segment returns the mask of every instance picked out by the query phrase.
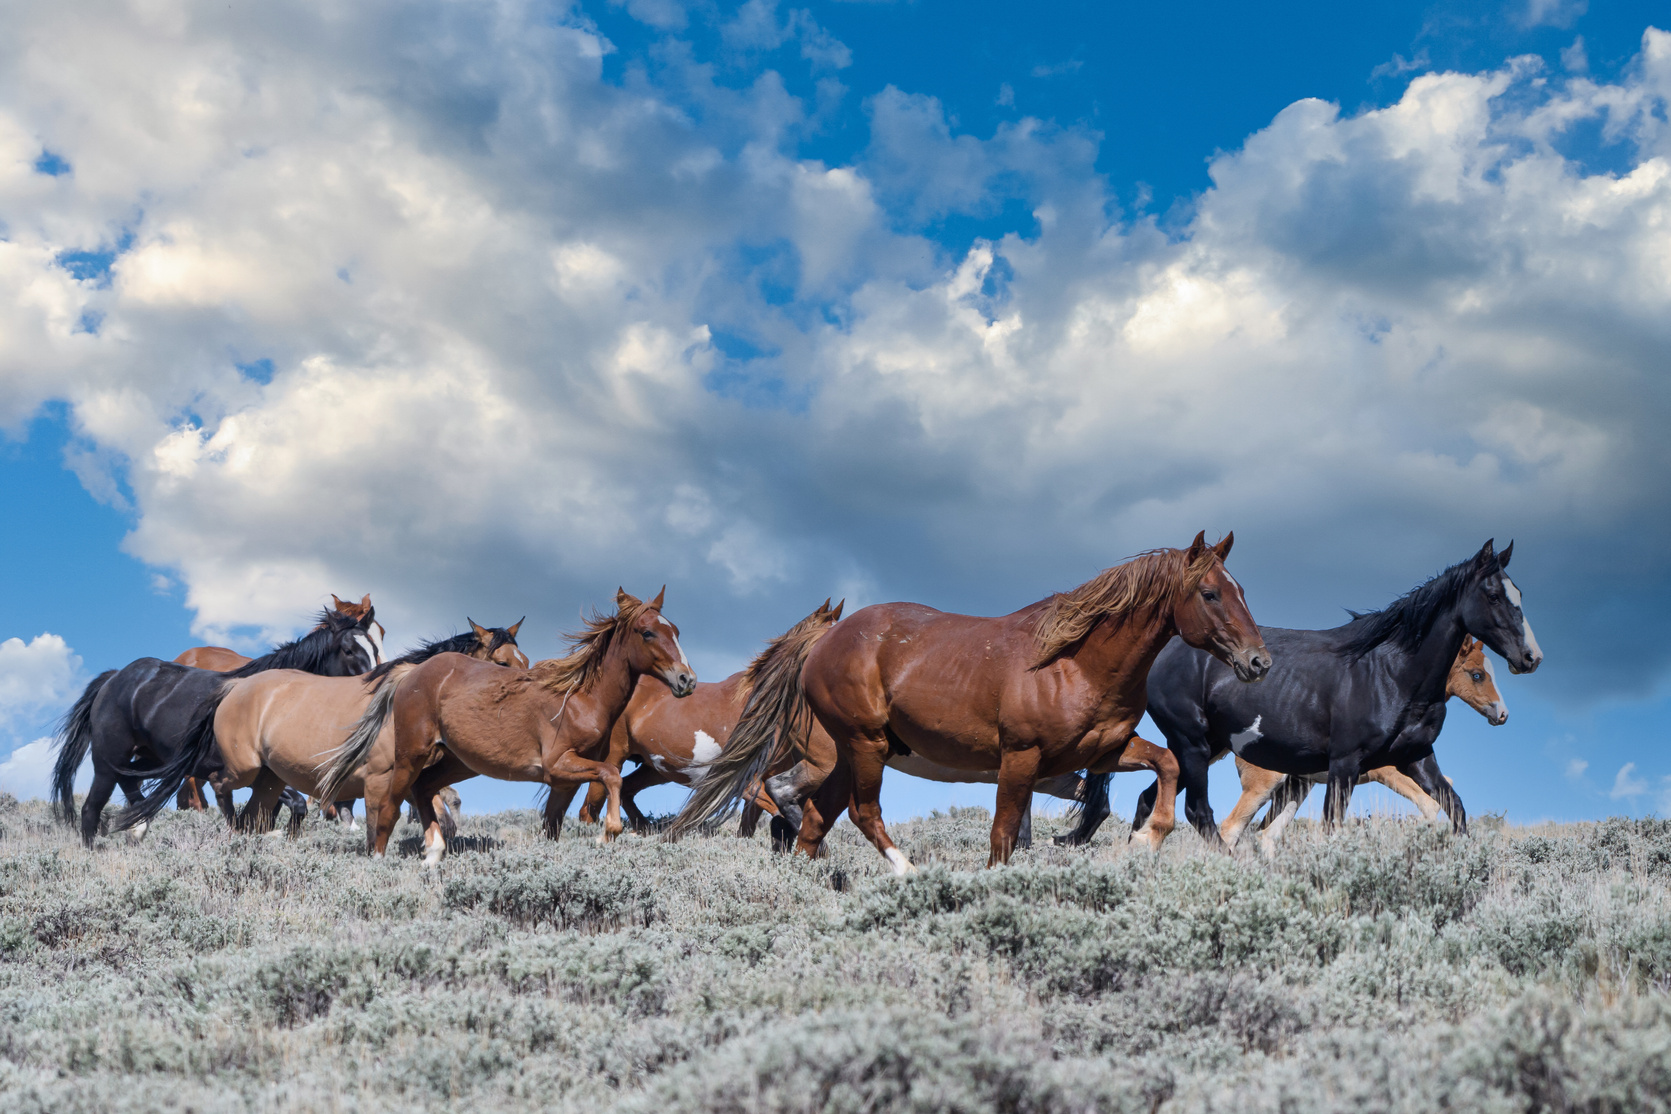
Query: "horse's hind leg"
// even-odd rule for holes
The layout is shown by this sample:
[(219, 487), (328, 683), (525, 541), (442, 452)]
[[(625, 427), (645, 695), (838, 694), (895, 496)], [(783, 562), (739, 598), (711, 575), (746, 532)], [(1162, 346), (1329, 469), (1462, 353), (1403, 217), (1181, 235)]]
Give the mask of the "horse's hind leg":
[(1285, 775), (1254, 766), (1237, 756), (1236, 765), (1242, 788), (1241, 797), (1218, 831), (1227, 848), (1233, 850), (1237, 845), (1242, 831), (1284, 781)]
[(440, 760), (424, 769), (412, 786), (410, 797), (416, 819), (423, 829), (424, 865), (431, 866), (437, 865), (448, 849), (452, 833), (457, 833), (450, 817), (444, 822), (443, 817), (450, 813), (450, 804), (444, 799), (443, 790), (454, 782), (476, 776), (473, 771), (448, 750)]
[[(845, 738), (832, 730), (838, 750), (851, 772), (853, 786), (849, 808), (855, 824), (892, 866), (897, 875), (915, 873), (916, 868), (891, 839), (886, 831), (880, 804), (880, 792), (889, 746), (884, 729), (878, 728), (872, 733), (853, 730)], [(1013, 832), (1009, 838), (1013, 846)]]
[[(802, 819), (799, 827), (788, 832), (782, 850), (792, 850), (811, 858), (818, 858), (823, 852), (823, 845), (827, 834), (850, 804), (852, 797), (852, 779), (846, 763), (838, 763), (819, 787), (803, 802)], [(773, 819), (774, 842), (779, 836), (779, 824), (784, 822), (781, 817)]]
[(99, 834), (103, 809), (117, 786), (117, 777), (95, 762), (94, 779), (82, 806), (81, 815), (81, 833), (84, 845), (91, 848), (95, 838)]
[[(622, 780), (620, 792), (621, 807), (626, 814), (628, 824), (633, 831), (643, 832), (649, 830), (649, 822), (637, 807), (634, 799), (637, 792), (651, 787), (669, 782), (670, 778), (656, 770), (649, 763), (642, 763)], [(598, 788), (603, 800), (607, 801), (607, 787), (597, 783), (592, 784)], [(593, 822), (603, 817), (603, 810), (602, 806), (592, 811)], [(585, 819), (586, 815), (583, 809), (580, 818)]]
[(280, 802), (288, 809), (287, 837), (293, 839), (298, 837), (302, 829), (307, 813), (307, 799), (295, 789), (286, 786), (280, 796)]
[[(131, 807), (139, 803), (143, 798), (141, 779), (129, 776), (118, 776), (117, 781), (123, 792), (127, 804)], [(149, 821), (140, 821), (128, 829), (129, 842), (136, 843), (142, 841), (149, 827)]]
[(1323, 825), (1326, 830), (1331, 830), (1345, 820), (1353, 790), (1360, 775), (1360, 762), (1355, 754), (1330, 760), (1323, 814)]
[(1467, 833), (1466, 811), (1460, 798), (1449, 779), (1442, 774), (1435, 755), (1430, 754), (1424, 758), (1400, 767), (1400, 772), (1411, 778), (1427, 793), (1432, 797), (1451, 819), (1454, 834), (1462, 835)]
[(272, 832), (277, 806), (287, 786), (271, 770), (263, 768), (251, 786), (251, 794), (238, 819), (239, 828), (244, 831), (264, 834)]
[(1379, 767), (1367, 771), (1361, 780), (1380, 784), (1407, 799), (1416, 806), (1424, 820), (1431, 822), (1436, 819), (1441, 810), (1439, 804), (1412, 779), (1401, 772), (1395, 767)]

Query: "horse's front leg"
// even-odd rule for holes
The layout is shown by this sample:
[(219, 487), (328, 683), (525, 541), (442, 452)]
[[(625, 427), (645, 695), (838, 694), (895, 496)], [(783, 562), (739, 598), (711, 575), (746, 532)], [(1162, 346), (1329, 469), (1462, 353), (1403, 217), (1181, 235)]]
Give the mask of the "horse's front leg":
[(1353, 791), (1361, 774), (1361, 762), (1358, 752), (1354, 750), (1344, 755), (1332, 757), (1330, 763), (1323, 812), (1323, 823), (1325, 830), (1331, 831), (1344, 821)]
[(1243, 792), (1236, 805), (1218, 831), (1228, 849), (1234, 849), (1243, 830), (1285, 779), (1285, 775), (1252, 765), (1238, 756), (1235, 761)]
[[(1133, 830), (1131, 840), (1141, 840), (1157, 851), (1176, 823), (1175, 803), (1180, 781), (1180, 767), (1176, 758), (1170, 751), (1133, 734), (1112, 765), (1112, 772), (1133, 772), (1146, 769), (1153, 771), (1156, 776), (1152, 809), (1148, 813), (1141, 826)], [(1105, 760), (1092, 765), (1091, 772), (1109, 772), (1110, 767)], [(1212, 828), (1209, 808), (1208, 820), (1212, 841), (1218, 841), (1216, 828)]]
[[(550, 791), (546, 815), (547, 833), (550, 838), (557, 838), (563, 813), (581, 785), (589, 781), (599, 781), (605, 786), (608, 796), (608, 808), (597, 843), (601, 846), (615, 839), (624, 829), (621, 819), (621, 791), (622, 779), (618, 771), (606, 762), (587, 759), (574, 750), (565, 750), (546, 762), (545, 772)], [(558, 802), (560, 794), (562, 803), (555, 815), (556, 830), (552, 829), (553, 819), (552, 806)]]
[(1041, 757), (1039, 748), (1034, 746), (1023, 749), (1001, 751), (994, 821), (991, 832), (988, 868), (1007, 863), (1015, 847), (1022, 828), (1023, 818), (1030, 813), (1033, 790)]

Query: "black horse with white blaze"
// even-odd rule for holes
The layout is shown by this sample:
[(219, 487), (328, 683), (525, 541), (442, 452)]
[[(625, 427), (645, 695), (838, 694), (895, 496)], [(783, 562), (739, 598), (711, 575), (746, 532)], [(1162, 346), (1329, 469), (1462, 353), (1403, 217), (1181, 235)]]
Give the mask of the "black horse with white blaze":
[(53, 775), (53, 799), (67, 824), (76, 824), (73, 782), (83, 759), (91, 752), (95, 779), (79, 813), (83, 842), (91, 847), (104, 807), (118, 784), (131, 805), (140, 800), (141, 782), (154, 777), (204, 731), (212, 733), (215, 698), (227, 681), (272, 669), (287, 668), (327, 676), (355, 676), (371, 670), (381, 657), (366, 633), (374, 617), (369, 609), (361, 619), (332, 610), (322, 611), (318, 628), (231, 672), (214, 672), (147, 657), (95, 677), (65, 717), (58, 736), (58, 752)]
[[(1300, 776), (1327, 774), (1324, 823), (1330, 827), (1342, 820), (1360, 774), (1375, 767), (1394, 766), (1414, 780), (1445, 809), (1457, 831), (1466, 831), (1465, 809), (1433, 758), (1433, 746), (1445, 717), (1447, 678), (1466, 634), (1474, 635), (1505, 660), (1514, 674), (1533, 672), (1544, 658), (1521, 607), (1521, 594), (1506, 573), (1514, 544), (1497, 554), (1489, 540), (1476, 555), (1448, 569), (1380, 611), (1358, 615), (1341, 627), (1321, 631), (1260, 628), (1274, 663), (1259, 685), (1242, 684), (1214, 658), (1175, 639), (1158, 657), (1147, 680), (1148, 709), (1178, 761), (1186, 816), (1208, 842), (1222, 846), (1207, 794), (1209, 765), (1229, 751), (1264, 769)], [(1136, 822), (1140, 825), (1154, 805), (1153, 786), (1139, 799)], [(1101, 817), (1089, 806), (1082, 827)]]

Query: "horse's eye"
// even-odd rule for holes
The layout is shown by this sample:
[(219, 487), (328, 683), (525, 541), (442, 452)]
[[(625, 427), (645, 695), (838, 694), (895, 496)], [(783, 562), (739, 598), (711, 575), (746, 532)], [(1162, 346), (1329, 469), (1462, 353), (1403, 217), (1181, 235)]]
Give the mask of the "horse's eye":
[(654, 639), (655, 635), (653, 630), (646, 629), (639, 632), (645, 641), (651, 641)]
[(1470, 674), (1472, 679), (1475, 683), (1479, 683), (1484, 679), (1480, 672), (1476, 671)]
[(1209, 602), (1216, 602), (1220, 599), (1219, 594), (1216, 590), (1208, 589), (1204, 589), (1202, 593), (1203, 598)]

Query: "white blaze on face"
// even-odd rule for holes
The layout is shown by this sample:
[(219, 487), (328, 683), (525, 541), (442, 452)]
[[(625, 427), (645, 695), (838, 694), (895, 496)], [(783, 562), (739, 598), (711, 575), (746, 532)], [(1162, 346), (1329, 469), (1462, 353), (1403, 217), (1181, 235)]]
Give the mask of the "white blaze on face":
[(378, 665), (383, 663), (383, 632), (379, 624), (373, 623), (366, 632), (367, 639), (371, 644), (373, 651), (373, 664)]
[[(1495, 689), (1495, 681), (1494, 668), (1489, 654), (1482, 654), (1483, 667), (1486, 675), (1492, 682)], [(1506, 701), (1498, 689), (1498, 696), (1495, 706), (1500, 718), (1506, 718), (1507, 713)]]
[(365, 632), (356, 632), (354, 636), (355, 641), (366, 655), (369, 669), (381, 663), (381, 656), (371, 638)]
[(693, 779), (699, 779), (707, 772), (706, 767), (720, 756), (722, 747), (706, 732), (698, 728), (694, 733), (694, 741), (691, 765), (687, 772)]
[(1509, 602), (1522, 612), (1523, 639), (1526, 647), (1533, 654), (1534, 658), (1541, 660), (1542, 654), (1532, 630), (1524, 615), (1521, 603), (1522, 598), (1519, 590), (1505, 573), (1502, 577), (1502, 583), (1505, 596)]
[[(692, 672), (681, 645), (676, 634), (669, 636), (673, 639), (675, 647), (679, 655), (679, 666), (687, 672)], [(664, 616), (658, 616), (658, 622), (662, 625), (667, 626), (671, 631), (672, 625)]]
[(1238, 748), (1255, 741), (1262, 737), (1260, 726), (1262, 722), (1262, 715), (1257, 715), (1254, 722), (1246, 729), (1231, 735), (1230, 741), (1233, 748)]

